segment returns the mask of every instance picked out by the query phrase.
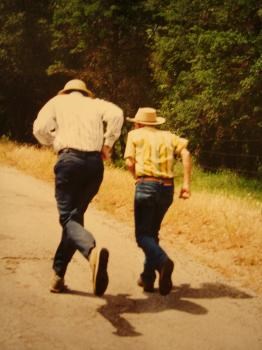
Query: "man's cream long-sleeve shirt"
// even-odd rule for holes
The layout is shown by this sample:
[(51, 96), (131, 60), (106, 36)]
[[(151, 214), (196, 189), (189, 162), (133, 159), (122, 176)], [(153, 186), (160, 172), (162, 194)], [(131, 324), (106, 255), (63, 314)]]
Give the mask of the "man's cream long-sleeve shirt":
[[(33, 134), (41, 144), (48, 145), (53, 145), (55, 152), (65, 148), (72, 148), (84, 151), (101, 151), (103, 145), (111, 147), (119, 137), (123, 123), (123, 113), (122, 109), (110, 102), (100, 99), (87, 97), (78, 92), (73, 92), (69, 94), (57, 95), (47, 102), (40, 111), (33, 125)], [(104, 121), (106, 124), (105, 134), (104, 132)]]

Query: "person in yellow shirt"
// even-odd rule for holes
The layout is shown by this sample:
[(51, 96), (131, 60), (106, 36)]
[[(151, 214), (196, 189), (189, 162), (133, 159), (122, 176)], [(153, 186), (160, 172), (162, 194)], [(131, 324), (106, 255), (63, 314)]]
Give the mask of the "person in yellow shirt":
[(158, 117), (155, 108), (144, 107), (146, 108), (139, 108), (134, 118), (127, 118), (127, 120), (134, 123), (135, 127), (128, 134), (124, 158), (128, 169), (133, 175), (136, 181), (134, 208), (135, 226), (135, 233), (137, 244), (143, 251), (145, 255), (144, 269), (138, 281), (138, 285), (142, 287), (145, 292), (154, 292), (154, 283), (156, 279), (156, 272), (159, 272), (159, 294), (164, 295), (169, 294), (172, 288), (172, 275), (174, 267), (174, 263), (159, 244), (159, 232), (162, 221), (168, 209), (173, 202), (174, 190), (174, 167), (175, 155), (180, 155), (182, 159), (184, 178), (179, 198), (188, 199), (190, 195), (191, 165), (191, 155), (187, 148), (188, 140), (180, 137), (169, 131), (159, 129), (155, 127), (164, 123), (166, 118)]

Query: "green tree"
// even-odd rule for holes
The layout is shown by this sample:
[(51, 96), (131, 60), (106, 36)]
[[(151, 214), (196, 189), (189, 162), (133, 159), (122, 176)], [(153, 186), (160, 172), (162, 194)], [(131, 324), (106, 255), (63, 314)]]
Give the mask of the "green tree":
[[(153, 39), (151, 60), (155, 80), (162, 95), (161, 102), (162, 113), (168, 118), (169, 127), (191, 139), (192, 148), (200, 161), (206, 168), (227, 167), (243, 171), (256, 172), (261, 164), (261, 110), (262, 92), (261, 72), (262, 68), (261, 61), (262, 46), (261, 29), (261, 10), (257, 1), (253, 0), (226, 0), (222, 2), (215, 0), (177, 0), (165, 2), (165, 6), (161, 8), (161, 19), (157, 28), (149, 33)], [(150, 6), (156, 9), (159, 1), (150, 1)]]
[[(59, 0), (55, 2), (52, 26), (52, 42), (53, 62), (48, 71), (50, 75), (61, 76), (65, 79), (77, 77), (84, 79), (89, 87), (98, 97), (108, 99), (120, 105), (128, 116), (133, 114), (139, 106), (151, 104), (153, 99), (151, 73), (148, 60), (149, 54), (146, 31), (149, 25), (150, 17), (148, 10), (144, 8), (144, 2), (139, 0), (129, 2), (106, 0), (92, 0), (88, 1), (78, 0)], [(120, 143), (117, 147), (117, 155), (123, 152), (126, 129), (124, 127)]]
[(138, 105), (148, 102), (151, 98), (150, 70), (148, 63), (148, 50), (146, 43), (147, 16), (143, 7), (143, 1), (132, 1), (132, 2), (96, 0), (91, 1), (75, 0), (68, 1), (60, 0), (55, 3), (53, 19), (53, 40), (52, 45), (54, 62), (49, 69), (49, 74), (62, 74), (66, 77), (79, 76), (85, 80), (98, 96), (108, 98), (120, 104), (129, 112), (135, 110)]
[(0, 39), (0, 72), (1, 70), (0, 83), (1, 88), (0, 95), (0, 129), (2, 134), (6, 134), (17, 140), (23, 141), (30, 140), (32, 132), (31, 128), (32, 124), (32, 120), (41, 102), (41, 98), (45, 95), (48, 84), (46, 77), (45, 71), (49, 64), (48, 47), (49, 38), (48, 33), (48, 18), (49, 14), (48, 1), (18, 0), (2, 0), (0, 4), (0, 24), (1, 28)]

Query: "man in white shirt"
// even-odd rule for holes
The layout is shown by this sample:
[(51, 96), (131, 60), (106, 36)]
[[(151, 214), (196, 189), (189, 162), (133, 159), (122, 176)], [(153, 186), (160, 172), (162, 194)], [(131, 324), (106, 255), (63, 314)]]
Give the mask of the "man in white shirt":
[[(58, 154), (58, 160), (54, 167), (55, 177), (55, 194), (59, 215), (60, 223), (63, 229), (61, 241), (54, 256), (53, 267), (55, 274), (50, 290), (52, 292), (60, 293), (66, 290), (64, 279), (67, 267), (76, 250), (80, 251), (85, 258), (89, 260), (92, 272), (94, 294), (100, 296), (104, 294), (108, 284), (107, 266), (109, 253), (106, 248), (97, 249), (94, 236), (84, 228), (84, 214), (89, 204), (98, 191), (102, 182), (104, 169), (103, 159), (109, 159), (113, 145), (120, 135), (123, 122), (123, 111), (113, 103), (94, 97), (82, 80), (74, 79), (68, 82), (62, 90), (42, 107), (33, 125), (33, 134), (42, 145), (51, 145)], [(104, 134), (104, 121), (106, 125), (106, 129)]]

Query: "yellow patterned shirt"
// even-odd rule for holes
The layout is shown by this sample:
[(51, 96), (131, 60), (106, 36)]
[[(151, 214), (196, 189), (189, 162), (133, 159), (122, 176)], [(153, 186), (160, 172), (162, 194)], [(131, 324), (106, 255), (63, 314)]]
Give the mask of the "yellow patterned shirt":
[(141, 128), (135, 129), (129, 132), (124, 156), (125, 159), (130, 158), (135, 159), (135, 173), (137, 177), (142, 176), (150, 176), (166, 178), (174, 178), (174, 154), (180, 154), (183, 148), (187, 147), (188, 141), (168, 131), (163, 131), (153, 127), (146, 126)]

